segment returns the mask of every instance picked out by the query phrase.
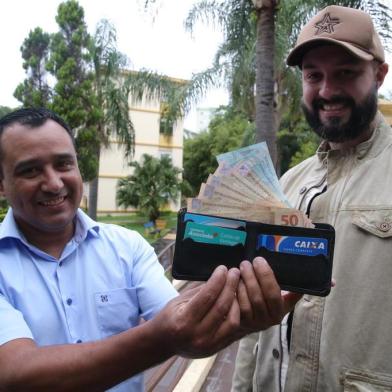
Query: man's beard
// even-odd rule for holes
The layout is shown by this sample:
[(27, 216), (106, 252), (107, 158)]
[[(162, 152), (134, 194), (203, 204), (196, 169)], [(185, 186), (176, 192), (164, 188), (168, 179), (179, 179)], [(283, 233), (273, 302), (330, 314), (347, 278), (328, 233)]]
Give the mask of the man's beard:
[[(335, 96), (329, 100), (319, 99), (315, 99), (312, 104), (312, 110), (308, 109), (302, 101), (302, 108), (309, 124), (318, 135), (325, 140), (332, 142), (339, 143), (347, 141), (354, 140), (364, 133), (368, 131), (371, 123), (376, 115), (378, 102), (377, 93), (377, 89), (375, 86), (363, 101), (357, 105), (351, 97)], [(346, 105), (351, 108), (351, 114), (349, 119), (346, 123), (340, 124), (341, 117), (331, 117), (329, 124), (324, 124), (320, 121), (319, 110), (326, 103), (330, 104), (341, 103)]]

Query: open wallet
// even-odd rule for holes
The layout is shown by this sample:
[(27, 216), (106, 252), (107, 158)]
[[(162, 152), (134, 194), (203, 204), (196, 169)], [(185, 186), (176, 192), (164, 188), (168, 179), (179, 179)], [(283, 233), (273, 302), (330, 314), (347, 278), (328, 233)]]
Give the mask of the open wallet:
[(307, 228), (267, 224), (223, 217), (189, 212), (185, 209), (181, 209), (178, 214), (177, 235), (172, 270), (172, 275), (175, 279), (184, 280), (207, 280), (218, 265), (225, 265), (229, 268), (236, 267), (244, 260), (252, 261), (257, 255), (265, 258), (271, 267), (282, 290), (290, 291), (320, 296), (326, 296), (330, 293), (332, 271), (335, 231), (330, 224), (315, 223), (313, 228)]

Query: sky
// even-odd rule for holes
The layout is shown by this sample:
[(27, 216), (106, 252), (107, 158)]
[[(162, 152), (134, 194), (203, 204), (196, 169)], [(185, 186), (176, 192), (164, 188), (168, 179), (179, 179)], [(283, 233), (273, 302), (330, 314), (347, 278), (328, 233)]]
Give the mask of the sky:
[[(158, 5), (145, 12), (143, 0), (79, 0), (79, 4), (83, 7), (89, 32), (93, 35), (98, 21), (105, 18), (112, 22), (117, 29), (118, 49), (126, 54), (130, 60), (130, 67), (135, 70), (145, 68), (176, 78), (188, 79), (194, 74), (210, 66), (217, 47), (222, 40), (222, 33), (200, 23), (192, 35), (184, 29), (184, 21), (195, 0), (157, 0)], [(45, 31), (51, 33), (58, 31), (58, 27), (55, 21), (59, 0), (13, 0), (8, 2), (0, 26), (0, 33), (3, 58), (0, 75), (0, 105), (14, 107), (21, 104), (12, 96), (15, 88), (25, 78), (20, 49), (24, 40), (35, 27), (40, 26)], [(199, 107), (216, 107), (227, 102), (227, 92), (216, 88), (200, 101)], [(194, 109), (186, 118), (185, 126), (192, 130), (196, 127), (196, 114)]]
[[(157, 0), (158, 4), (147, 12), (143, 9), (144, 0), (79, 0), (79, 4), (84, 8), (86, 21), (90, 34), (94, 33), (97, 22), (104, 17), (114, 24), (117, 30), (118, 48), (129, 57), (131, 68), (135, 70), (145, 68), (173, 77), (187, 79), (194, 73), (201, 71), (210, 66), (217, 48), (222, 39), (222, 34), (207, 24), (198, 23), (193, 34), (185, 31), (184, 21), (192, 5), (197, 0)], [(20, 51), (20, 47), (30, 31), (39, 26), (45, 31), (51, 33), (59, 30), (55, 18), (60, 0), (11, 0), (4, 6), (0, 30), (2, 57), (0, 77), (0, 105), (14, 107), (20, 104), (13, 96), (14, 89), (25, 78)], [(227, 93), (222, 89), (211, 91), (197, 106), (202, 107), (215, 107), (228, 102)], [(387, 58), (391, 66), (391, 70), (381, 92), (392, 97), (392, 54), (388, 54)], [(196, 114), (195, 109), (185, 118), (185, 128), (196, 130)]]

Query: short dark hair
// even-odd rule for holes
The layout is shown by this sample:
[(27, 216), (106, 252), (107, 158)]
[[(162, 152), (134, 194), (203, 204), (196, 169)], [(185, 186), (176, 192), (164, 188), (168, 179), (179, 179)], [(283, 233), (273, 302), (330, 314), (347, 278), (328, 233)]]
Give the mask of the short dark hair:
[(46, 108), (22, 108), (11, 112), (0, 118), (0, 138), (5, 129), (12, 124), (17, 123), (35, 128), (40, 126), (44, 124), (49, 119), (54, 121), (64, 128), (70, 136), (74, 145), (74, 137), (72, 129), (68, 125), (61, 117), (54, 112)]

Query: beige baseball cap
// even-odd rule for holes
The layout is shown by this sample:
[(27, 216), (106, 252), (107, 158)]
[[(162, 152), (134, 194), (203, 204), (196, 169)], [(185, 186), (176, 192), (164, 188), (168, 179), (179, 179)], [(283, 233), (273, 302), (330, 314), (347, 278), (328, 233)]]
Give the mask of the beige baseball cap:
[(295, 46), (287, 57), (287, 64), (291, 66), (301, 66), (303, 56), (310, 49), (321, 44), (335, 44), (344, 47), (354, 55), (364, 60), (369, 61), (375, 59), (385, 62), (384, 50), (371, 18), (368, 14), (360, 10), (341, 6), (332, 5), (325, 8), (316, 15), (304, 26), (299, 35)]

